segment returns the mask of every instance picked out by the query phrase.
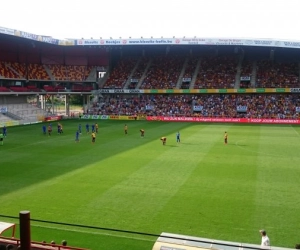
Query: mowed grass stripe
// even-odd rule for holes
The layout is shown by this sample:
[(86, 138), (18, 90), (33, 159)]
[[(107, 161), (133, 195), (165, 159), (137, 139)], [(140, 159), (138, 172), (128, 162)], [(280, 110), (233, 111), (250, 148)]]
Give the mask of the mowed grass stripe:
[[(188, 177), (202, 157), (198, 152), (205, 154), (205, 150), (209, 150), (209, 146), (197, 147), (191, 146), (190, 142), (194, 142), (195, 138), (199, 138), (196, 133), (186, 135), (184, 130), (180, 130), (186, 144), (176, 144), (175, 134), (171, 134), (165, 135), (169, 138), (166, 146), (162, 146), (158, 139), (152, 142), (133, 149), (123, 154), (115, 156), (119, 161), (132, 165), (139, 164), (139, 168), (134, 172), (129, 175), (121, 182), (107, 190), (104, 194), (99, 194), (99, 197), (89, 204), (90, 208), (94, 208), (99, 209), (100, 213), (94, 216), (100, 219), (105, 224), (119, 225), (122, 227), (129, 222), (134, 230), (141, 229), (141, 225), (145, 229), (146, 224), (152, 224), (151, 220), (156, 214), (162, 210), (169, 199), (173, 196)], [(144, 157), (136, 158), (139, 152), (146, 152)], [(198, 135), (206, 133), (205, 129), (198, 129)], [(121, 163), (120, 168), (124, 167)], [(115, 218), (112, 222), (111, 218)], [(139, 223), (143, 221), (142, 225)]]
[[(133, 155), (134, 162), (123, 165), (124, 162), (121, 155), (116, 153), (147, 142), (147, 135), (144, 141), (141, 141), (138, 130), (140, 123), (129, 124), (129, 128), (136, 127), (136, 132), (124, 137), (123, 124), (115, 122), (111, 125), (100, 129), (95, 146), (90, 144), (90, 136), (83, 132), (80, 138), (81, 142), (79, 144), (73, 143), (74, 135), (69, 133), (71, 130), (76, 131), (78, 124), (73, 124), (65, 127), (65, 131), (64, 135), (56, 135), (54, 132), (51, 137), (40, 136), (41, 139), (47, 142), (44, 148), (30, 146), (30, 151), (25, 151), (28, 156), (33, 155), (41, 150), (45, 152), (39, 153), (39, 157), (43, 157), (47, 159), (44, 166), (43, 161), (35, 164), (33, 160), (27, 161), (25, 156), (20, 157), (20, 162), (13, 160), (16, 167), (19, 166), (22, 172), (17, 174), (20, 176), (20, 182), (12, 182), (8, 181), (8, 184), (20, 185), (22, 183), (31, 182), (36, 179), (38, 184), (31, 183), (29, 188), (24, 188), (18, 193), (8, 195), (12, 202), (16, 202), (20, 205), (18, 209), (22, 207), (22, 204), (30, 204), (30, 208), (39, 204), (39, 196), (41, 204), (58, 199), (61, 195), (70, 197), (73, 193), (78, 193), (77, 202), (72, 201), (68, 206), (64, 205), (64, 209), (57, 213), (56, 209), (60, 209), (60, 204), (53, 202), (48, 202), (46, 214), (44, 207), (38, 206), (32, 210), (36, 216), (44, 216), (44, 219), (55, 219), (58, 215), (70, 219), (77, 216), (74, 209), (79, 208), (88, 202), (89, 198), (100, 194), (102, 189), (106, 189), (108, 185), (112, 185), (118, 182), (131, 171), (131, 167), (135, 167), (136, 163), (141, 164), (141, 161), (136, 161), (138, 154)], [(157, 136), (164, 133), (169, 130), (160, 122), (152, 125), (157, 135), (149, 131), (148, 135)], [(26, 168), (26, 172), (22, 170), (22, 165), (31, 164)], [(188, 125), (177, 123), (178, 127), (183, 127)], [(42, 183), (43, 175), (49, 178)], [(159, 138), (155, 138), (155, 140), (160, 147)], [(156, 127), (165, 127), (163, 131)], [(90, 167), (82, 172), (82, 168)], [(114, 173), (114, 178), (111, 177), (111, 173)], [(106, 129), (107, 133), (101, 133)], [(80, 171), (74, 170), (80, 167)], [(7, 202), (8, 210), (10, 203)], [(63, 175), (67, 170), (68, 174)], [(79, 222), (79, 217), (75, 219)], [(61, 176), (56, 177), (57, 173)], [(74, 171), (78, 173), (75, 176)], [(16, 199), (12, 199), (15, 195)], [(32, 197), (35, 197), (32, 202)]]
[[(126, 137), (123, 130), (125, 121), (98, 121), (100, 127), (95, 146), (91, 144), (91, 137), (83, 132), (80, 143), (74, 143), (75, 133), (80, 122), (85, 132), (85, 121), (75, 121), (63, 121), (65, 134), (61, 136), (54, 133), (51, 138), (41, 135), (41, 124), (28, 126), (9, 128), (9, 134), (0, 152), (0, 192), (1, 214), (16, 216), (20, 210), (30, 210), (33, 218), (115, 228), (153, 233), (169, 232), (241, 242), (260, 243), (260, 237), (257, 230), (263, 226), (268, 231), (273, 245), (293, 247), (297, 239), (296, 232), (300, 198), (298, 193), (299, 187), (299, 126), (208, 124), (128, 121), (129, 133)], [(113, 239), (103, 242), (90, 236), (92, 249), (111, 249)], [(68, 241), (73, 242), (86, 241), (86, 235), (78, 233), (68, 235)], [(182, 136), (182, 143), (177, 146), (175, 134), (179, 130)], [(229, 145), (224, 146), (223, 139), (225, 130), (229, 133)], [(163, 147), (159, 139), (162, 135), (168, 137), (167, 146)], [(35, 230), (34, 240), (38, 234), (43, 241), (45, 233), (40, 234), (39, 230)], [(145, 129), (145, 139), (140, 138), (139, 128)], [(54, 238), (61, 233), (45, 229)]]
[[(161, 216), (161, 220), (169, 220), (165, 222), (170, 231), (174, 224), (179, 223), (180, 227), (179, 233), (184, 233), (192, 235), (200, 235), (204, 237), (214, 237), (220, 239), (227, 239), (228, 235), (232, 236), (237, 230), (240, 235), (241, 228), (239, 216), (248, 216), (249, 212), (244, 210), (244, 203), (253, 196), (249, 185), (253, 184), (249, 178), (247, 171), (248, 166), (246, 162), (239, 157), (234, 157), (239, 149), (235, 144), (235, 140), (241, 139), (236, 136), (236, 126), (226, 125), (211, 125), (210, 131), (201, 136), (199, 152), (201, 153), (201, 145), (205, 145), (210, 142), (211, 138), (218, 138), (213, 145), (201, 160), (185, 184), (180, 190), (175, 199), (171, 202), (169, 207), (170, 213), (174, 215), (172, 222), (170, 218), (165, 219)], [(226, 130), (229, 134), (229, 144), (225, 146), (223, 141), (223, 135)], [(250, 177), (255, 176), (255, 171), (250, 171)], [(222, 234), (224, 229), (228, 234)], [(210, 228), (209, 232), (206, 228)]]
[[(298, 233), (285, 230), (278, 230), (278, 226), (285, 228), (291, 228), (295, 221), (294, 219), (298, 217), (298, 208), (295, 207), (295, 201), (300, 201), (299, 187), (298, 183), (300, 175), (300, 171), (299, 167), (300, 161), (299, 149), (300, 145), (300, 138), (295, 133), (294, 127), (290, 126), (261, 126), (257, 167), (258, 171), (256, 193), (256, 199), (255, 203), (257, 208), (255, 220), (259, 228), (268, 228), (269, 234), (273, 236), (274, 242), (278, 239), (289, 239), (292, 245), (292, 239), (297, 242)], [(280, 207), (285, 209), (285, 213), (282, 213)], [(273, 211), (269, 215), (268, 211)], [(260, 211), (266, 211), (264, 214)]]

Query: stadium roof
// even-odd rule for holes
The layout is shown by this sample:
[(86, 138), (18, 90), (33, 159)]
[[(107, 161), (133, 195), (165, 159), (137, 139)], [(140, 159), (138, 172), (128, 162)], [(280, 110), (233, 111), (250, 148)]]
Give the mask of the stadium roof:
[(165, 37), (156, 38), (150, 37), (152, 38), (132, 38), (124, 39), (126, 38), (112, 39), (114, 38), (106, 39), (69, 39), (61, 40), (50, 37), (52, 36), (47, 36), (29, 33), (24, 31), (16, 30), (4, 27), (0, 27), (0, 33), (4, 34), (47, 43), (59, 45), (76, 46), (113, 46), (120, 45), (118, 46), (135, 45), (221, 45), (244, 46), (276, 47), (289, 48), (300, 48), (300, 41), (283, 40), (267, 39), (225, 38), (218, 38), (192, 37), (181, 37), (163, 38)]

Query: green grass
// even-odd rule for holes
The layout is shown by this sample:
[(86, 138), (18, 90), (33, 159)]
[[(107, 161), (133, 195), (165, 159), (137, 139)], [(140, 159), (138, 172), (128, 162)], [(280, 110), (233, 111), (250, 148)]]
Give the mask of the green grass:
[[(287, 125), (251, 125), (179, 123), (135, 121), (99, 121), (99, 133), (93, 146), (90, 136), (83, 132), (80, 138), (80, 143), (75, 143), (75, 132), (80, 121), (84, 131), (87, 120), (64, 120), (64, 135), (56, 134), (56, 122), (52, 137), (42, 135), (41, 124), (8, 128), (8, 135), (0, 149), (0, 215), (18, 216), (20, 211), (29, 209), (32, 219), (50, 221), (138, 232), (157, 235), (163, 232), (175, 233), (221, 240), (260, 244), (259, 228), (266, 229), (273, 246), (292, 247), (299, 242), (300, 186), (300, 127)], [(64, 238), (73, 246), (86, 247), (94, 250), (101, 249), (151, 249), (157, 237), (106, 230), (94, 229), (31, 221), (32, 240), (39, 241), (43, 240), (61, 242)], [(229, 133), (229, 143), (226, 147), (223, 143), (224, 130)], [(181, 133), (181, 143), (177, 145), (175, 135), (178, 129)], [(167, 145), (163, 147), (159, 137), (167, 136)], [(129, 135), (124, 135), (123, 124), (128, 123)], [(141, 128), (145, 128), (145, 138), (141, 138), (139, 132)], [(0, 220), (10, 222), (15, 220), (0, 216)]]

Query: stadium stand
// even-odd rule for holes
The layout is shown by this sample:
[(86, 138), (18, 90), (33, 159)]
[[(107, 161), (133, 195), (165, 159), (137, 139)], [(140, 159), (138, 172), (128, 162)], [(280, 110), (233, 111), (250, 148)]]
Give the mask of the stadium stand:
[(0, 86), (0, 92), (10, 92), (10, 89), (6, 87), (2, 86)]
[(234, 56), (221, 56), (220, 57), (202, 58), (200, 69), (195, 82), (194, 88), (218, 89), (219, 88), (234, 88), (236, 74), (237, 60)]
[[(103, 99), (101, 103), (94, 103), (94, 105), (90, 110), (89, 114), (112, 115), (131, 115), (138, 114), (158, 116), (190, 116), (211, 117), (256, 118), (299, 119), (299, 114), (296, 108), (300, 102), (300, 95), (284, 94), (264, 94), (258, 95), (254, 94), (248, 95), (244, 94), (240, 95), (156, 95), (144, 95), (139, 97), (135, 96), (108, 96)], [(193, 106), (200, 106), (202, 111), (194, 111)], [(238, 107), (246, 107), (246, 109), (238, 109)]]
[(174, 89), (178, 80), (179, 75), (183, 65), (184, 60), (182, 57), (162, 55), (154, 57), (148, 71), (146, 76), (141, 86), (142, 89)]
[(18, 76), (18, 78), (24, 79), (26, 78), (26, 74), (27, 70), (26, 69), (26, 65), (23, 63), (11, 62), (7, 62), (8, 67), (12, 69), (13, 71), (17, 72)]
[(46, 71), (44, 66), (40, 64), (29, 64), (28, 67), (28, 79), (31, 80), (41, 80), (46, 81), (50, 80), (50, 77)]
[(278, 88), (299, 87), (299, 67), (298, 63), (284, 63), (276, 62), (268, 60), (262, 60), (257, 62), (257, 83), (256, 87), (265, 88), (269, 87), (272, 88)]
[(18, 73), (18, 72), (15, 71), (11, 69), (9, 65), (8, 66), (7, 62), (2, 61), (1, 63), (0, 61), (0, 76), (4, 77), (2, 78), (13, 79), (19, 79), (20, 77)]
[(112, 71), (104, 86), (104, 88), (123, 88), (123, 87), (126, 83), (130, 74), (137, 62), (138, 61), (134, 58), (130, 58), (132, 57), (128, 58), (125, 58), (121, 60), (118, 64)]
[(16, 92), (29, 92), (29, 89), (27, 87), (17, 86), (11, 86), (10, 89), (11, 91)]
[(194, 74), (196, 70), (197, 64), (200, 59), (196, 57), (190, 57), (187, 62), (187, 63), (182, 80), (181, 87), (183, 89), (189, 89), (191, 86), (191, 82), (193, 78)]
[(147, 65), (150, 63), (150, 59), (148, 57), (142, 56), (144, 57), (141, 57), (139, 62), (135, 70), (132, 75), (131, 79), (130, 80), (132, 79), (133, 81), (130, 82), (128, 86), (129, 89), (133, 89), (138, 88), (139, 85), (138, 85), (143, 76), (147, 69)]

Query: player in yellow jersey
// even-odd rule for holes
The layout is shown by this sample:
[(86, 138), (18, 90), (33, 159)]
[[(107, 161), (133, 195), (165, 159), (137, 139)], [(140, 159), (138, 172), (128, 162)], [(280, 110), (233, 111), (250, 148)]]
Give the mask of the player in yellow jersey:
[(91, 135), (92, 139), (92, 143), (94, 144), (96, 139), (96, 133), (94, 132), (93, 131)]
[(224, 139), (224, 144), (227, 145), (228, 141), (228, 134), (225, 130)]
[(98, 133), (98, 129), (99, 127), (97, 123), (95, 123), (95, 129), (96, 133)]
[(167, 138), (165, 137), (161, 137), (160, 140), (162, 141), (163, 145), (166, 145), (166, 142)]
[(145, 130), (144, 129), (140, 129), (141, 137), (144, 138)]

